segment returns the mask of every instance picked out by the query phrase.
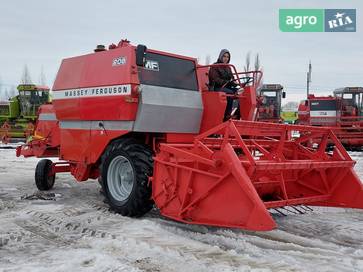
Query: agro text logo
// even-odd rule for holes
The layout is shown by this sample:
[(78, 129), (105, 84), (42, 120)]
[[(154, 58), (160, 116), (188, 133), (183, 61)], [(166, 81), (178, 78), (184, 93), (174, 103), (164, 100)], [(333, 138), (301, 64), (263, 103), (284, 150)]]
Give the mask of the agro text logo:
[(284, 9), (279, 9), (279, 26), (281, 31), (286, 32), (356, 32), (356, 9)]

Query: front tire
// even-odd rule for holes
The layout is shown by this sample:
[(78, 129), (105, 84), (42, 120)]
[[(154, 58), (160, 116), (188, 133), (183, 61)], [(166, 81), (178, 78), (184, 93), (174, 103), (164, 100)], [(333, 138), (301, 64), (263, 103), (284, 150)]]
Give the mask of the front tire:
[(36, 187), (41, 191), (46, 191), (52, 189), (54, 185), (55, 181), (55, 173), (54, 175), (50, 175), (50, 174), (52, 170), (52, 161), (48, 159), (43, 159), (38, 162), (38, 163), (36, 167), (35, 174), (35, 179)]
[(142, 216), (152, 208), (153, 202), (151, 199), (151, 186), (149, 183), (149, 177), (152, 176), (153, 166), (152, 153), (148, 146), (136, 143), (133, 139), (121, 139), (110, 144), (107, 148), (101, 159), (102, 161), (100, 167), (101, 177), (100, 181), (108, 204), (110, 205), (111, 209), (125, 216), (136, 217)]

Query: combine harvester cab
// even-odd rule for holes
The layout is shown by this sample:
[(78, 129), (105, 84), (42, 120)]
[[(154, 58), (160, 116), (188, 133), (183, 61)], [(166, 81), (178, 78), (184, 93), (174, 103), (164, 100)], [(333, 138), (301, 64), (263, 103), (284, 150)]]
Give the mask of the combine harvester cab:
[(362, 150), (363, 146), (363, 88), (353, 87), (346, 87), (334, 91), (334, 96), (323, 96), (319, 97), (312, 94), (308, 96), (308, 99), (303, 101), (299, 106), (299, 124), (326, 127), (332, 129), (340, 141), (347, 149), (354, 150)]
[(18, 141), (25, 141), (33, 132), (38, 110), (40, 106), (49, 102), (49, 88), (46, 86), (40, 86), (32, 84), (20, 84), (17, 88), (19, 93), (17, 96), (13, 97), (7, 102), (0, 102), (0, 142), (6, 143)]
[(258, 90), (258, 100), (259, 102), (257, 106), (257, 121), (277, 123), (282, 123), (281, 115), (281, 111), (282, 99), (286, 97), (286, 93), (283, 90), (283, 86), (279, 84), (263, 84)]
[[(241, 119), (222, 122), (226, 104), (226, 94), (208, 90), (208, 73), (210, 66), (199, 66), (196, 59), (149, 49), (141, 45), (136, 47), (124, 40), (117, 45), (110, 45), (109, 50), (99, 47), (95, 53), (63, 60), (53, 88), (54, 96), (53, 105), (42, 106), (33, 140), (17, 149), (17, 155), (44, 157), (52, 154), (64, 162), (54, 163), (47, 159), (39, 161), (36, 171), (36, 184), (40, 190), (52, 189), (55, 173), (68, 171), (79, 181), (98, 177), (107, 201), (113, 210), (127, 216), (141, 216), (150, 210), (155, 202), (162, 215), (189, 224), (203, 224), (252, 230), (271, 230), (277, 226), (267, 209), (300, 205), (319, 205), (341, 207), (363, 208), (363, 187), (353, 169), (354, 163), (331, 130), (311, 127), (255, 122), (256, 110), (256, 92), (262, 73), (258, 71), (238, 73), (233, 65), (229, 65), (242, 92), (234, 97), (241, 103)], [(307, 142), (316, 137), (322, 138), (318, 146), (308, 147)], [(329, 140), (335, 144), (334, 150), (328, 154), (325, 149)], [(304, 136), (291, 140), (291, 131), (300, 131)], [(245, 82), (246, 74), (250, 78)]]
[(346, 88), (341, 88), (334, 91), (334, 96), (341, 101), (341, 114), (340, 119), (338, 124), (340, 129), (336, 130), (335, 132), (345, 147), (355, 150), (359, 150), (363, 151), (363, 87), (344, 87)]

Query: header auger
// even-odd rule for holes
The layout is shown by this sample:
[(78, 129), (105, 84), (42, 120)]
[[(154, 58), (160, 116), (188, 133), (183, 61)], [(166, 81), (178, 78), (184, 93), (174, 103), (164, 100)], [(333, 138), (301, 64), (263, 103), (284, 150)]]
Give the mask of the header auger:
[[(241, 88), (241, 93), (235, 97), (241, 104), (241, 119), (222, 122), (226, 104), (226, 94), (208, 90), (208, 66), (197, 65), (197, 59), (149, 49), (144, 46), (134, 46), (124, 39), (116, 46), (90, 54), (63, 60), (53, 87), (54, 97), (53, 104), (41, 106), (33, 140), (17, 149), (17, 155), (60, 158), (63, 162), (55, 163), (49, 160), (40, 160), (36, 170), (36, 184), (40, 190), (52, 189), (55, 174), (59, 172), (69, 172), (79, 181), (98, 177), (110, 208), (126, 216), (141, 216), (150, 210), (155, 202), (162, 215), (189, 224), (204, 224), (253, 230), (271, 230), (277, 226), (267, 209), (298, 205), (321, 205), (339, 207), (363, 208), (363, 187), (353, 169), (354, 163), (330, 129), (315, 127), (254, 122), (256, 111), (256, 88), (259, 84), (262, 73), (258, 71), (238, 73), (234, 66), (228, 64)], [(295, 139), (291, 138), (292, 131), (298, 131), (302, 137)], [(327, 152), (327, 143), (333, 143), (333, 151)], [(247, 84), (243, 80), (247, 74), (253, 82)], [(317, 143), (312, 142), (317, 138), (321, 140)]]

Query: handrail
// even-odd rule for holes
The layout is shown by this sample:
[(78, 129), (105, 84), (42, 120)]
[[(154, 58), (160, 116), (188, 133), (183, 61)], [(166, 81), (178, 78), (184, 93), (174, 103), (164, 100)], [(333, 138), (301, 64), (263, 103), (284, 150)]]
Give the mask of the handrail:
[(244, 88), (245, 86), (241, 81), (239, 75), (247, 75), (252, 74), (253, 82), (252, 81), (253, 85), (252, 86), (256, 88), (257, 87), (259, 86), (264, 72), (256, 70), (258, 71), (253, 70), (253, 71), (238, 72), (235, 66), (231, 64), (220, 63), (216, 63), (216, 64), (203, 65), (199, 65), (198, 64), (197, 69), (205, 68), (218, 67), (218, 66), (223, 67), (230, 67), (232, 71), (232, 75), (234, 76), (234, 80), (237, 80), (238, 84), (241, 87), (239, 88)]

